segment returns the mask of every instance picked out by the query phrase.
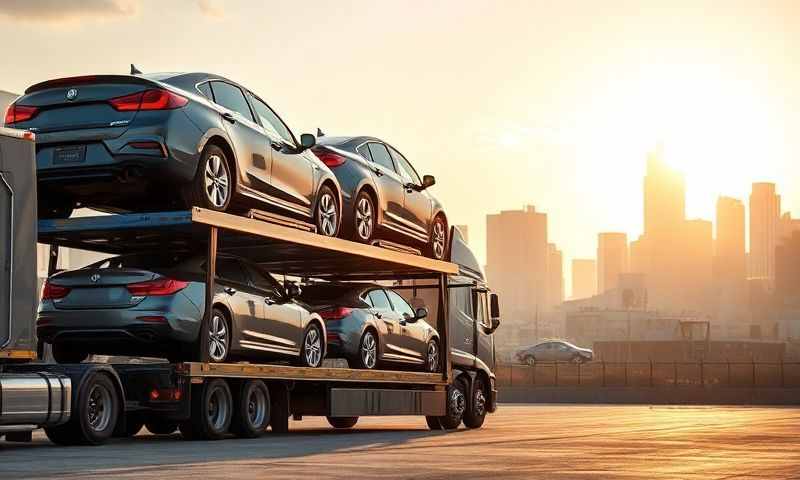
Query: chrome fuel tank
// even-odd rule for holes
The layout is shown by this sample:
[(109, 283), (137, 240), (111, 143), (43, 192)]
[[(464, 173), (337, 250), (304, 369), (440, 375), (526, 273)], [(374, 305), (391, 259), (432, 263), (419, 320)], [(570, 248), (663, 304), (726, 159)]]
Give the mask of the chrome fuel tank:
[(0, 373), (0, 425), (19, 425), (26, 424), (40, 426), (53, 426), (69, 421), (71, 410), (71, 379), (64, 375), (48, 373)]

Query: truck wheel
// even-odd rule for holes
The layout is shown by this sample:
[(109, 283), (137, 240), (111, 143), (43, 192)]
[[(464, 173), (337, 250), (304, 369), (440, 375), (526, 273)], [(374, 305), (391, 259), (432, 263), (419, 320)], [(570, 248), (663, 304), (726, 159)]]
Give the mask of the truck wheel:
[(168, 435), (174, 433), (178, 428), (178, 424), (174, 422), (160, 420), (147, 422), (145, 426), (150, 433), (157, 435)]
[(281, 434), (289, 432), (289, 393), (285, 385), (280, 384), (270, 386), (272, 405), (270, 422), (272, 433)]
[(337, 429), (347, 429), (351, 428), (357, 424), (359, 417), (331, 417), (326, 417), (329, 424), (333, 427)]
[(191, 407), (191, 416), (189, 420), (181, 423), (179, 427), (182, 434), (185, 438), (193, 440), (218, 440), (224, 437), (230, 426), (232, 417), (233, 403), (231, 392), (226, 381), (222, 379), (213, 379), (203, 385), (198, 386), (197, 390), (192, 392)]
[(442, 427), (438, 417), (436, 416), (426, 416), (426, 422), (430, 430), (437, 431), (442, 430)]
[(55, 427), (45, 428), (45, 432), (49, 439), (55, 443), (62, 445), (97, 445), (103, 443), (111, 437), (113, 433), (120, 414), (121, 403), (114, 383), (107, 373), (95, 372), (90, 374), (80, 387), (78, 392), (73, 415), (67, 423)]
[(442, 428), (446, 430), (456, 430), (462, 421), (466, 407), (466, 388), (462, 379), (456, 379), (454, 383), (448, 387), (446, 411), (446, 415), (438, 418)]
[(124, 438), (132, 437), (140, 432), (144, 425), (144, 421), (137, 415), (127, 415), (125, 419), (124, 426), (123, 425), (122, 418), (118, 421), (113, 433), (113, 437)]
[(56, 362), (61, 364), (68, 363), (80, 363), (87, 359), (89, 355), (87, 352), (78, 349), (70, 345), (59, 343), (52, 345), (52, 351), (53, 357)]
[(260, 380), (248, 380), (243, 382), (235, 397), (235, 409), (231, 429), (237, 436), (245, 438), (257, 438), (263, 434), (270, 422), (271, 404), (268, 387)]
[(487, 393), (486, 386), (483, 379), (480, 375), (475, 379), (471, 404), (471, 408), (467, 409), (464, 414), (463, 422), (466, 427), (472, 429), (480, 428), (484, 422), (487, 410), (486, 411)]

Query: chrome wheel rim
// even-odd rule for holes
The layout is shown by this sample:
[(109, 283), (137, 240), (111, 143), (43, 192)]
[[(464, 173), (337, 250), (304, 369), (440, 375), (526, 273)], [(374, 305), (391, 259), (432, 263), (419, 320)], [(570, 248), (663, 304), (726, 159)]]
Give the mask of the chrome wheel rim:
[(358, 202), (356, 210), (356, 230), (360, 239), (367, 240), (371, 237), (373, 229), (373, 216), (371, 202), (366, 198), (361, 198)]
[(367, 369), (371, 369), (376, 366), (377, 358), (377, 343), (374, 336), (371, 332), (367, 332), (364, 337), (361, 349), (362, 363)]
[(226, 358), (228, 343), (228, 334), (225, 320), (218, 314), (213, 315), (209, 331), (209, 355), (212, 360), (216, 362), (222, 361)]
[(219, 431), (223, 429), (230, 411), (230, 407), (228, 403), (228, 399), (221, 388), (215, 388), (212, 392), (209, 399), (207, 407), (207, 415), (208, 423), (214, 430)]
[(247, 404), (247, 413), (250, 424), (255, 427), (261, 427), (264, 423), (267, 407), (267, 399), (264, 391), (260, 388), (253, 388), (248, 395)]
[(338, 223), (338, 214), (336, 208), (336, 202), (332, 195), (326, 192), (319, 198), (318, 213), (318, 226), (319, 232), (326, 236), (335, 236)]
[(308, 330), (304, 343), (304, 352), (306, 364), (311, 367), (315, 367), (320, 364), (322, 353), (322, 349), (320, 336), (318, 331), (315, 327)]
[(91, 389), (88, 398), (87, 418), (89, 426), (93, 431), (100, 432), (105, 431), (109, 425), (112, 413), (112, 394), (106, 386), (99, 384), (94, 384)]
[(485, 396), (482, 389), (478, 389), (475, 394), (474, 405), (474, 409), (477, 416), (482, 416), (485, 411), (485, 405), (486, 401)]
[(229, 194), (229, 174), (227, 170), (227, 166), (219, 155), (210, 155), (207, 161), (205, 171), (205, 191), (208, 201), (214, 206), (218, 208), (224, 207), (227, 201)]
[(450, 395), (450, 399), (449, 403), (450, 409), (450, 413), (457, 418), (462, 417), (466, 407), (466, 401), (465, 396), (463, 392), (457, 388), (453, 388)]
[(430, 342), (428, 346), (427, 361), (428, 359), (428, 368), (429, 372), (436, 372), (438, 369), (438, 364), (439, 360), (438, 349), (435, 342)]
[(445, 243), (445, 237), (446, 237), (444, 224), (439, 220), (434, 223), (432, 243), (434, 256), (438, 259), (442, 259), (444, 255)]

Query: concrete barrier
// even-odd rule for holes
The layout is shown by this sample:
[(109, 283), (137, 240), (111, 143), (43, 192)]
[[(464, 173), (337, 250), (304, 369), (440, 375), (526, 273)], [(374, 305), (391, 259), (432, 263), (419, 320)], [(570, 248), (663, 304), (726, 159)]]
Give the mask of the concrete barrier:
[(656, 387), (504, 387), (499, 390), (499, 401), (506, 403), (572, 403), (595, 404), (649, 404), (736, 405), (800, 405), (800, 388), (750, 388)]

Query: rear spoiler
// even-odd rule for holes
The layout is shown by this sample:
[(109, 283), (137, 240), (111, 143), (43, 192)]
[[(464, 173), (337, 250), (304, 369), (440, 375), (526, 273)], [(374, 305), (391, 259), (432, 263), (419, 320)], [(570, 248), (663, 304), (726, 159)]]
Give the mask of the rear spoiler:
[(31, 86), (25, 90), (25, 94), (29, 94), (35, 92), (53, 88), (81, 85), (82, 84), (111, 83), (137, 84), (146, 85), (154, 85), (154, 82), (139, 76), (131, 75), (91, 75), (85, 76), (68, 77), (41, 82)]

